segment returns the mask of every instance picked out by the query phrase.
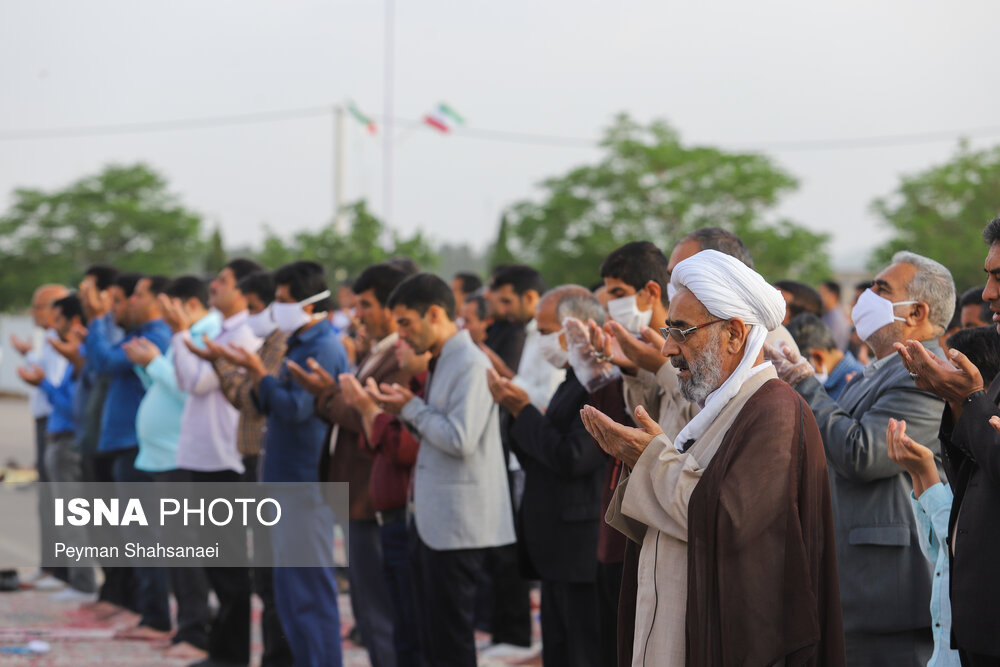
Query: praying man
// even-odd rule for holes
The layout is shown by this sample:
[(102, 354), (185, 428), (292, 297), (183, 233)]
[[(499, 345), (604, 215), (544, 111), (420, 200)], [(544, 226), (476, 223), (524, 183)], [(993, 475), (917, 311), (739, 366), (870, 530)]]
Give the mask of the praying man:
[(702, 407), (672, 443), (640, 405), (634, 414), (640, 429), (618, 424), (589, 405), (581, 411), (587, 429), (605, 451), (623, 461), (631, 471), (618, 484), (606, 521), (641, 546), (632, 665), (802, 665), (843, 666), (845, 655), (830, 491), (821, 436), (810, 409), (763, 358), (764, 337), (781, 323), (786, 306), (780, 292), (740, 261), (714, 250), (705, 250), (679, 263), (670, 277), (677, 294), (670, 300), (663, 353), (677, 370), (682, 394)]

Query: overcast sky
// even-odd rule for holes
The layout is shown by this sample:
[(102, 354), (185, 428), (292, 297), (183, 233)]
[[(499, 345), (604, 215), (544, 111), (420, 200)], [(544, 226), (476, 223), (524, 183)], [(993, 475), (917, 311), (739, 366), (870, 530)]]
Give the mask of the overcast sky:
[[(730, 0), (705, 3), (559, 0), (497, 2), (398, 0), (395, 15), (395, 116), (417, 119), (442, 100), (467, 118), (468, 127), (562, 137), (598, 137), (616, 112), (627, 111), (642, 121), (665, 117), (687, 142), (742, 149), (779, 143), (971, 129), (1000, 124), (1000, 68), (995, 35), (1000, 5), (989, 0), (948, 3), (907, 0), (824, 3)], [(349, 98), (374, 115), (382, 112), (385, 4), (376, 0), (327, 1), (67, 2), (0, 0), (0, 136), (10, 131), (199, 118), (331, 105)], [(222, 228), (227, 246), (260, 242), (263, 223), (285, 233), (328, 223), (332, 212), (333, 134), (329, 116), (261, 123), (112, 136), (0, 141), (0, 195), (5, 205), (14, 186), (56, 188), (112, 162), (145, 161), (165, 174), (185, 203)], [(437, 240), (483, 245), (494, 237), (499, 212), (512, 201), (537, 195), (536, 182), (598, 157), (596, 149), (495, 141), (396, 127), (393, 226), (407, 233), (420, 227)], [(871, 199), (891, 192), (901, 174), (921, 170), (953, 155), (956, 140), (847, 150), (766, 150), (802, 184), (782, 205), (779, 213), (834, 237), (832, 248), (838, 268), (855, 268), (886, 234), (869, 211)], [(369, 138), (359, 124), (349, 123), (345, 176), (348, 200), (366, 196), (377, 214), (383, 211), (381, 136)], [(1000, 141), (1000, 131), (973, 139), (974, 147)]]

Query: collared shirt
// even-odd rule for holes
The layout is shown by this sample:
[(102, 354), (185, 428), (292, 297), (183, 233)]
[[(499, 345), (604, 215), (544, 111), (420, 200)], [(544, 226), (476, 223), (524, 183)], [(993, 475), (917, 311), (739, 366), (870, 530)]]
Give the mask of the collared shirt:
[(516, 375), (513, 379), (513, 383), (526, 391), (533, 405), (540, 411), (544, 412), (552, 396), (566, 377), (566, 370), (553, 367), (542, 355), (539, 345), (540, 334), (536, 320), (532, 319), (525, 327), (525, 340)]
[[(174, 365), (175, 347), (172, 343), (166, 353), (158, 356), (145, 367), (136, 366), (135, 370), (147, 391), (139, 407), (136, 419), (136, 426), (139, 445), (139, 453), (135, 461), (135, 468), (150, 472), (159, 472), (176, 469), (177, 465), (177, 450), (181, 429), (181, 421), (187, 394), (178, 387)], [(203, 337), (215, 337), (221, 329), (221, 315), (212, 311), (191, 326), (191, 335), (200, 346)]]
[(953, 494), (948, 484), (938, 483), (925, 490), (918, 500), (910, 493), (911, 506), (918, 523), (921, 550), (934, 566), (934, 576), (932, 583), (930, 609), (934, 642), (934, 650), (927, 667), (959, 667), (961, 663), (958, 652), (951, 649), (951, 627), (952, 617), (949, 594), (950, 583), (948, 547), (946, 541), (950, 513), (953, 500)]
[[(52, 328), (45, 330), (38, 345), (25, 356), (25, 361), (39, 366), (43, 369), (46, 379), (54, 386), (58, 385), (64, 376), (68, 363), (66, 359), (56, 351), (49, 341), (50, 338), (58, 338), (58, 332)], [(30, 405), (33, 416), (37, 419), (49, 416), (53, 408), (46, 392), (40, 388), (33, 388), (30, 394)]]
[(823, 386), (830, 397), (836, 400), (842, 392), (846, 386), (852, 373), (864, 372), (865, 368), (853, 355), (850, 351), (846, 351), (843, 358), (838, 363), (830, 373), (829, 377)]
[[(327, 426), (315, 413), (313, 396), (293, 379), (286, 365), (282, 365), (277, 376), (268, 375), (261, 380), (254, 394), (256, 403), (261, 412), (267, 415), (267, 436), (262, 478), (266, 482), (318, 481), (320, 454), (326, 442)], [(334, 377), (349, 370), (346, 352), (331, 324), (325, 320), (289, 337), (285, 357), (306, 368), (307, 358), (313, 357), (321, 367)]]
[(365, 375), (376, 363), (380, 362), (382, 353), (396, 344), (398, 340), (398, 333), (394, 332), (378, 341), (371, 349), (356, 373), (359, 377)]
[[(242, 458), (237, 449), (236, 438), (239, 413), (229, 402), (221, 390), (219, 378), (212, 364), (200, 358), (187, 348), (185, 341), (194, 341), (191, 331), (184, 330), (173, 335), (174, 363), (178, 387), (190, 395), (183, 411), (177, 450), (177, 465), (179, 469), (209, 472), (227, 470), (244, 473)], [(255, 351), (260, 347), (261, 340), (255, 336), (247, 324), (248, 312), (244, 310), (223, 320), (220, 333), (212, 340), (221, 345), (229, 344)]]
[(102, 414), (98, 453), (109, 452), (137, 446), (138, 442), (135, 423), (137, 411), (146, 390), (122, 348), (123, 342), (139, 337), (146, 338), (164, 353), (170, 341), (170, 327), (161, 319), (152, 320), (129, 332), (122, 341), (111, 343), (108, 322), (104, 317), (91, 322), (84, 344), (87, 362), (97, 373), (108, 376), (110, 380)]
[[(237, 449), (242, 456), (257, 456), (262, 452), (266, 441), (267, 427), (266, 417), (258, 409), (252, 398), (254, 382), (245, 369), (220, 358), (214, 362), (215, 370), (219, 377), (221, 390), (228, 400), (240, 413), (237, 431)], [(258, 352), (267, 375), (277, 375), (283, 361), (286, 349), (287, 334), (276, 329), (265, 338)]]
[(67, 364), (63, 372), (62, 378), (56, 383), (51, 382), (47, 376), (39, 386), (39, 390), (44, 394), (51, 408), (46, 425), (46, 432), (52, 434), (74, 432), (76, 428), (76, 423), (73, 409), (76, 384), (73, 368)]

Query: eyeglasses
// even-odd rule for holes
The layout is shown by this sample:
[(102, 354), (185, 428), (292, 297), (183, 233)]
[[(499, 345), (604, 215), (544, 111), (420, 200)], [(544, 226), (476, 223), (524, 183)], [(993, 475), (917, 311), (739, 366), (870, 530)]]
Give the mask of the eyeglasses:
[(724, 319), (719, 319), (684, 329), (674, 327), (661, 327), (658, 331), (666, 338), (668, 337), (679, 343), (684, 343), (687, 337), (699, 329), (716, 323), (729, 321)]

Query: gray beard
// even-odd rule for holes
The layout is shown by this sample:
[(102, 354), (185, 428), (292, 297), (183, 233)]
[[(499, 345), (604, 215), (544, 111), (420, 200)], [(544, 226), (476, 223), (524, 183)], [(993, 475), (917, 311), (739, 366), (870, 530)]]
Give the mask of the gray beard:
[(682, 396), (689, 401), (702, 405), (705, 399), (723, 383), (720, 354), (721, 348), (721, 341), (717, 338), (712, 338), (710, 342), (705, 344), (698, 356), (688, 361), (689, 379), (679, 379), (679, 388)]

